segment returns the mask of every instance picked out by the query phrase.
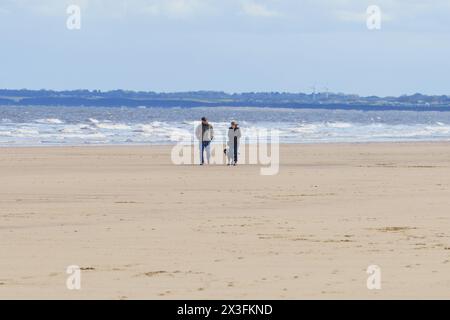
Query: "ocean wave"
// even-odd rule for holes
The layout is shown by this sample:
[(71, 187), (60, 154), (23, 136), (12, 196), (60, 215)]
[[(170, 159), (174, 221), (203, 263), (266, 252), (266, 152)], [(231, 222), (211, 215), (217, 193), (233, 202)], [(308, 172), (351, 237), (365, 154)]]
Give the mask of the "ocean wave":
[(100, 121), (94, 118), (89, 118), (88, 121), (91, 122), (91, 123), (96, 125), (96, 124), (100, 123)]
[(91, 144), (171, 144), (181, 141), (195, 141), (195, 129), (200, 123), (199, 119), (204, 115), (209, 118), (215, 129), (216, 141), (220, 143), (226, 141), (231, 119), (235, 119), (240, 123), (245, 142), (254, 142), (263, 131), (278, 129), (281, 143), (359, 142), (382, 141), (450, 141), (450, 112), (383, 112), (335, 111), (325, 112), (318, 110), (292, 110), (249, 108), (194, 108), (186, 110), (182, 108), (63, 108), (30, 107), (24, 112), (13, 107), (3, 107), (0, 111), (0, 145)]
[(96, 124), (97, 127), (101, 129), (114, 130), (126, 130), (130, 129), (130, 126), (120, 123), (113, 123), (104, 122)]
[(45, 124), (62, 124), (65, 122), (61, 120), (56, 118), (46, 118), (44, 119), (39, 119), (35, 120), (36, 123)]
[(59, 132), (63, 134), (67, 134), (80, 133), (80, 134), (93, 133), (97, 132), (97, 129), (93, 127), (86, 124), (80, 124), (78, 125), (68, 125), (58, 130)]
[(344, 122), (337, 122), (331, 123), (333, 122), (328, 122), (325, 124), (329, 127), (334, 128), (350, 128), (354, 125), (353, 124)]
[(289, 130), (293, 133), (303, 133), (301, 134), (313, 133), (317, 131), (318, 129), (318, 125), (316, 124), (303, 124), (298, 127), (295, 127)]
[(13, 135), (14, 134), (10, 131), (0, 131), (0, 136), (5, 137), (12, 137)]
[(39, 131), (36, 129), (23, 128), (19, 128), (14, 131), (14, 134), (18, 135), (29, 136), (37, 136), (39, 135)]

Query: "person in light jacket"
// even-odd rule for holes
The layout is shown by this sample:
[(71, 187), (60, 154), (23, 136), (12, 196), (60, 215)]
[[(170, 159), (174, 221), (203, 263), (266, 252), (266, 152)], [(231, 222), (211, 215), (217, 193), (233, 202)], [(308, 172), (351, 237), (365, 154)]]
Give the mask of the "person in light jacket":
[(228, 131), (228, 144), (229, 148), (227, 153), (228, 159), (228, 165), (232, 165), (236, 166), (238, 162), (239, 147), (240, 145), (241, 131), (236, 121), (232, 121), (231, 126)]
[(201, 124), (196, 128), (196, 136), (199, 141), (200, 147), (200, 165), (204, 165), (205, 161), (204, 160), (204, 156), (206, 150), (206, 158), (209, 165), (211, 153), (211, 142), (213, 141), (214, 137), (214, 133), (213, 126), (209, 123), (207, 118), (203, 116)]

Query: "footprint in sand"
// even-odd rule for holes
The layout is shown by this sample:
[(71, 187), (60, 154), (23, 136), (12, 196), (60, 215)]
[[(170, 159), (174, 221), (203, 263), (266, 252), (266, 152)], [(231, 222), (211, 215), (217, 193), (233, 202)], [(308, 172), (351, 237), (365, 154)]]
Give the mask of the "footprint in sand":
[(166, 292), (158, 294), (158, 296), (162, 296), (161, 297), (171, 294), (171, 292), (170, 291), (166, 291)]
[(94, 271), (97, 270), (93, 267), (81, 267), (80, 270), (83, 271)]
[(154, 277), (160, 275), (168, 274), (168, 272), (166, 271), (153, 271), (149, 272), (146, 272), (142, 274), (136, 275), (139, 276)]
[(415, 230), (418, 228), (412, 227), (383, 227), (385, 228), (380, 228), (374, 229), (381, 232), (401, 232), (406, 231)]

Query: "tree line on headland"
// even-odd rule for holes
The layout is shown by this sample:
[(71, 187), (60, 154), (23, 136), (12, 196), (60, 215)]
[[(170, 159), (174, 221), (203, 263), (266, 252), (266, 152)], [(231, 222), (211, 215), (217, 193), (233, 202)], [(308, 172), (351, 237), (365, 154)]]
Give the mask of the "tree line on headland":
[(0, 106), (77, 106), (94, 107), (98, 106), (107, 107), (178, 107), (182, 108), (203, 107), (252, 107), (334, 109), (365, 110), (394, 110), (435, 111), (450, 111), (450, 96), (445, 95), (433, 96), (418, 94), (395, 97), (362, 96), (339, 93), (322, 92), (304, 93), (269, 92), (228, 93), (216, 91), (200, 91), (165, 93), (118, 90), (109, 91), (89, 90), (56, 91), (50, 90), (30, 90), (24, 89), (18, 90), (0, 89)]

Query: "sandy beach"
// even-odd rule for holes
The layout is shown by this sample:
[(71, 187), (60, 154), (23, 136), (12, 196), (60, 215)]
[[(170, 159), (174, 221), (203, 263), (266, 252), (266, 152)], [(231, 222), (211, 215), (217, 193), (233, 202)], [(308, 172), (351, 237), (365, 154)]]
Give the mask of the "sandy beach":
[[(131, 147), (0, 148), (0, 299), (81, 299), (337, 299), (450, 298), (450, 143), (383, 143), (366, 144), (282, 145), (280, 173), (274, 176), (261, 176), (258, 165), (244, 165), (233, 168), (222, 166), (174, 166), (170, 159), (170, 146)], [(75, 264), (82, 268), (82, 289), (71, 291), (66, 288), (66, 267)], [(379, 265), (382, 273), (382, 290), (368, 290), (366, 269), (371, 265)]]

